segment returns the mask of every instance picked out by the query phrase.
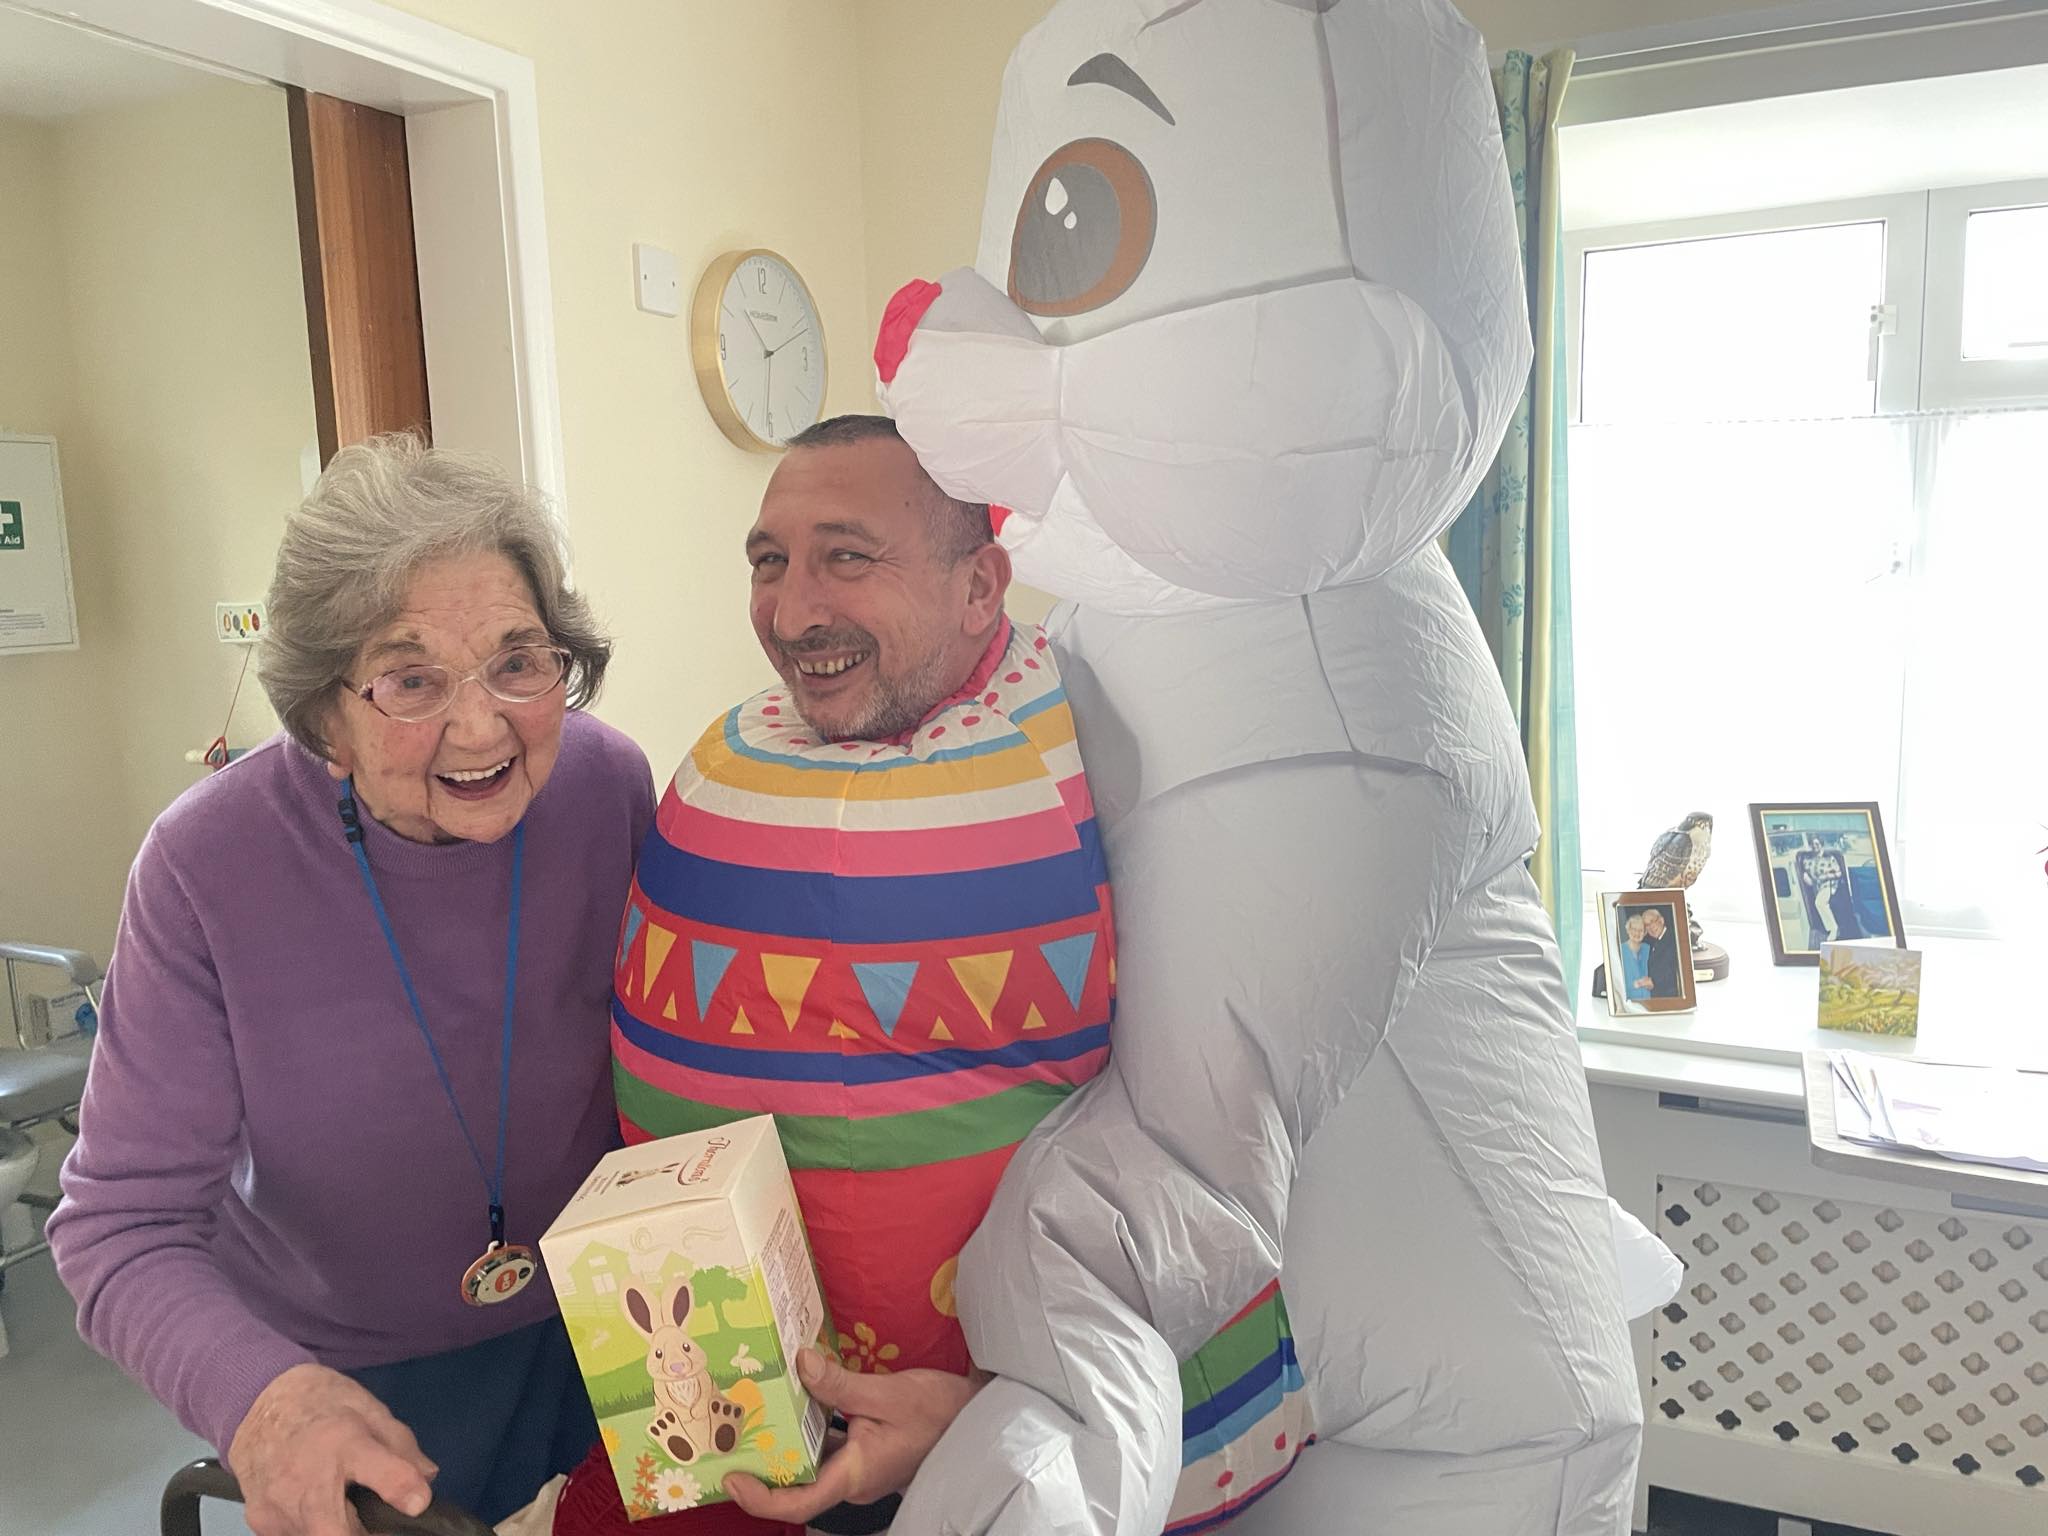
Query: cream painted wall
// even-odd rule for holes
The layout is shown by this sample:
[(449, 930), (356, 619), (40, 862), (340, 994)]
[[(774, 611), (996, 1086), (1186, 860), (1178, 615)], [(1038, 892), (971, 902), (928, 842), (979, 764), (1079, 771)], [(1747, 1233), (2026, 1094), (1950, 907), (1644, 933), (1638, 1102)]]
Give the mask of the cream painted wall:
[(711, 717), (770, 678), (746, 619), (747, 576), (741, 547), (774, 460), (738, 451), (720, 435), (702, 405), (689, 360), (687, 319), (647, 316), (633, 307), (631, 244), (651, 241), (678, 254), (687, 296), (710, 259), (733, 247), (763, 245), (782, 251), (807, 278), (825, 320), (831, 411), (871, 409), (855, 0), (607, 1), (601, 11), (551, 0), (400, 0), (403, 9), (526, 55), (535, 62), (563, 421), (569, 525), (580, 581), (615, 633), (619, 651), (597, 712), (638, 739), (663, 783)]
[(0, 366), (0, 430), (39, 433), (57, 432), (68, 362), (62, 327), (61, 263), (57, 242), (48, 236), (56, 221), (56, 167), (53, 129), (41, 122), (0, 116), (0, 200), (14, 237), (0, 240), (0, 357), (35, 360), (28, 366)]
[[(0, 312), (40, 306), (38, 353), (64, 362), (55, 416), (83, 644), (73, 655), (0, 660), (0, 712), (11, 745), (0, 757), (0, 870), (33, 870), (34, 882), (0, 878), (0, 932), (109, 953), (125, 872), (151, 820), (201, 774), (181, 759), (220, 730), (246, 654), (212, 638), (212, 602), (260, 597), (268, 581), (281, 514), (301, 495), (301, 456), (315, 428), (283, 93), (199, 76), (195, 90), (142, 106), (69, 118), (40, 134), (50, 195), (39, 292), (0, 282)], [(262, 740), (276, 728), (251, 671), (229, 737), (238, 746)], [(17, 720), (39, 751), (14, 748)]]
[(1050, 9), (1047, 0), (976, 0), (970, 5), (939, 0), (864, 0), (861, 19), (862, 155), (867, 177), (866, 250), (870, 314), (877, 322), (890, 295), (912, 277), (932, 278), (974, 260), (1003, 68), (1018, 38)]
[[(98, 682), (105, 611), (95, 579), (100, 571), (84, 563), (93, 542), (90, 515), (73, 485), (68, 416), (72, 351), (65, 327), (56, 130), (47, 124), (0, 117), (0, 205), (13, 236), (0, 240), (0, 430), (57, 436), (80, 622), (86, 643), (78, 651), (0, 657), (0, 937), (17, 941), (92, 945), (104, 960), (126, 863), (109, 852), (113, 836), (99, 823), (122, 819), (120, 754), (104, 748)], [(0, 1040), (12, 1039), (12, 1022), (0, 1016)]]

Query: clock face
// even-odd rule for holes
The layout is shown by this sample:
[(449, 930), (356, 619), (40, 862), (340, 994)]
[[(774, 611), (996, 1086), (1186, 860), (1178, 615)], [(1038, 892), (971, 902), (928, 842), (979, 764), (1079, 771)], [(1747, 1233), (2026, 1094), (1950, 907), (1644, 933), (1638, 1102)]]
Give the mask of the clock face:
[(803, 282), (787, 264), (771, 254), (755, 252), (742, 259), (722, 287), (717, 324), (720, 372), (731, 413), (761, 443), (780, 446), (821, 418), (826, 378), (825, 353), (816, 308)]

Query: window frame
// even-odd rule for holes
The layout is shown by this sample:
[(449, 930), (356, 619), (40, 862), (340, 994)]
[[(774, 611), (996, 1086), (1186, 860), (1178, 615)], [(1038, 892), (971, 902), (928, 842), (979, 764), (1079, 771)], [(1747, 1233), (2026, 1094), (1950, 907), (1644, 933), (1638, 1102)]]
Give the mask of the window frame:
[[(1883, 220), (1886, 225), (1883, 303), (1897, 306), (1897, 332), (1881, 342), (1874, 416), (1907, 419), (1916, 435), (1933, 431), (1942, 415), (2048, 409), (2048, 358), (1962, 358), (1967, 220), (1977, 211), (2048, 205), (2048, 179), (2026, 179), (1634, 224), (1565, 230), (1566, 385), (1569, 422), (1584, 425), (1581, 395), (1587, 255), (1634, 246)], [(2011, 936), (2005, 929), (1981, 926), (1970, 912), (1905, 901), (1909, 932), (1979, 937)], [(1915, 835), (1903, 765), (1887, 808), (1894, 838)], [(1912, 580), (1921, 576), (1923, 527), (1903, 546), (1891, 575)], [(1582, 869), (1591, 913), (1598, 889), (1635, 878), (1629, 871)], [(1910, 730), (1914, 675), (1908, 666), (1899, 703), (1902, 730)], [(1710, 907), (1708, 915), (1715, 920), (1742, 921), (1741, 911), (1733, 903)], [(1932, 472), (1915, 449), (1921, 480)]]
[(1875, 411), (1881, 415), (1910, 413), (1918, 409), (1922, 367), (1929, 197), (1923, 192), (1799, 205), (1632, 225), (1566, 230), (1566, 321), (1568, 420), (1575, 425), (1583, 423), (1581, 396), (1586, 256), (1604, 251), (1732, 236), (1768, 234), (1839, 225), (1878, 222), (1885, 225), (1883, 303), (1897, 311), (1896, 334), (1885, 338), (1880, 349)]
[(2048, 205), (2048, 178), (1932, 190), (1928, 195), (1926, 294), (1920, 407), (1928, 411), (1991, 407), (2024, 408), (2048, 405), (2048, 352), (2037, 358), (1965, 358), (1962, 351), (1967, 225), (1973, 212)]

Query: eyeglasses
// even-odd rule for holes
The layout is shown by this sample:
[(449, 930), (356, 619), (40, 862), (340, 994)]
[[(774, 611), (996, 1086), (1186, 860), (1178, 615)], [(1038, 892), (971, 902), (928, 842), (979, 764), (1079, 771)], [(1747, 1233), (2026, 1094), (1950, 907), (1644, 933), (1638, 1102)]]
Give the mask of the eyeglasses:
[(573, 654), (562, 647), (525, 645), (507, 648), (493, 656), (474, 672), (460, 675), (438, 664), (415, 664), (381, 674), (364, 686), (343, 682), (355, 695), (388, 717), (405, 722), (420, 722), (448, 710), (462, 684), (474, 679), (488, 694), (506, 703), (531, 703), (546, 696), (563, 683)]

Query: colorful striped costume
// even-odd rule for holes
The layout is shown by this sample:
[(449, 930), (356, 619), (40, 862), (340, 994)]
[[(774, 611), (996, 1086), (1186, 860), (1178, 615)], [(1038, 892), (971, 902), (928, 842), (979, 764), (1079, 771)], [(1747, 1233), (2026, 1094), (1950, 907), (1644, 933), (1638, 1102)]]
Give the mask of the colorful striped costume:
[[(967, 687), (905, 740), (834, 743), (815, 738), (780, 689), (760, 694), (716, 721), (675, 774), (642, 852), (619, 948), (613, 1015), (617, 1101), (629, 1142), (697, 1130), (755, 1113), (775, 1113), (848, 1367), (867, 1370), (969, 1367), (952, 1295), (957, 1260), (1020, 1141), (1107, 1060), (1115, 971), (1110, 888), (1066, 697), (1042, 633), (1007, 624)], [(1299, 1388), (1278, 1292), (1262, 1298), (1185, 1369), (1190, 1460), (1202, 1464), (1212, 1508), (1292, 1459), (1294, 1443), (1246, 1462), (1241, 1440)]]

